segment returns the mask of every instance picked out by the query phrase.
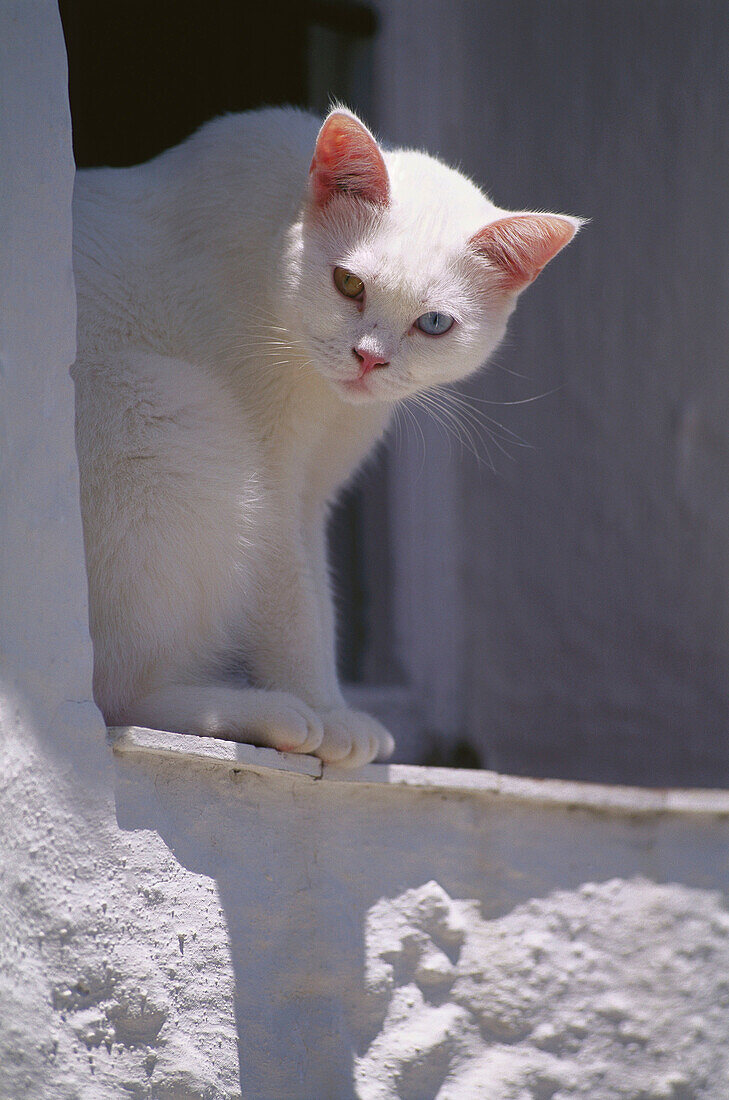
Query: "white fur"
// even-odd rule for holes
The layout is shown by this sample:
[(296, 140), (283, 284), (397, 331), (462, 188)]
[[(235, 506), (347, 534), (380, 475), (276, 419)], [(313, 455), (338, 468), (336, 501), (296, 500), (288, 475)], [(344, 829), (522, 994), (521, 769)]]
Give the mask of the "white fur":
[[(377, 207), (337, 194), (322, 212), (309, 196), (306, 180), (321, 121), (295, 110), (268, 110), (215, 120), (182, 145), (138, 168), (79, 172), (75, 198), (75, 270), (78, 290), (77, 433), (95, 665), (94, 694), (108, 721), (227, 736), (296, 751), (316, 751), (324, 760), (355, 765), (391, 751), (393, 739), (372, 717), (345, 709), (335, 673), (335, 630), (328, 588), (324, 526), (329, 503), (385, 430), (396, 401), (430, 385), (460, 379), (482, 364), (501, 339), (515, 297), (489, 292), (488, 265), (467, 246), (471, 236), (501, 213), (463, 176), (420, 152), (384, 152), (391, 192), (389, 205)], [(367, 377), (369, 392), (351, 391), (341, 384), (359, 373), (353, 347), (366, 347), (390, 363)], [(333, 266), (354, 271), (368, 286), (364, 310), (342, 297), (331, 282)], [(431, 309), (451, 313), (459, 322), (448, 335), (433, 338), (412, 329), (416, 317)]]

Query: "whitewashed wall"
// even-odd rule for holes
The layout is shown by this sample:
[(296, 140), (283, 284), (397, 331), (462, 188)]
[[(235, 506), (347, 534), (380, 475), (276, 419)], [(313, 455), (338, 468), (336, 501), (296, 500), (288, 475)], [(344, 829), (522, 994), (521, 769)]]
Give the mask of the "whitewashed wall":
[[(641, 2), (494, 0), (382, 0), (374, 87), (376, 123), (393, 142), (421, 145), (462, 166), (505, 207), (562, 210), (593, 221), (526, 294), (492, 370), (469, 388), (477, 415), (492, 416), (532, 447), (504, 444), (513, 461), (490, 444), (496, 473), (440, 441), (437, 427), (428, 428), (425, 477), (419, 439), (390, 457), (397, 537), (409, 545), (396, 585), (396, 601), (406, 601), (404, 655), (423, 648), (433, 670), (423, 694), (424, 709), (446, 733), (459, 728), (479, 745), (488, 766), (506, 771), (656, 784), (729, 782), (729, 196), (729, 9), (723, 0), (646, 0)], [(442, 678), (457, 686), (460, 701), (453, 707)]]
[[(5, 0), (0, 6), (0, 594), (0, 1096), (5, 1100), (111, 1100), (121, 1095), (174, 1097), (236, 1096), (238, 1071), (230, 958), (215, 887), (205, 875), (185, 872), (158, 836), (122, 830), (116, 822), (112, 758), (101, 716), (91, 700), (91, 658), (73, 429), (73, 391), (68, 371), (75, 355), (75, 303), (71, 257), (71, 196), (73, 177), (64, 44), (56, 5), (46, 0)], [(203, 928), (208, 919), (218, 930), (201, 974), (193, 957), (182, 958), (177, 929)], [(169, 1030), (162, 1049), (155, 1041), (165, 1022)]]
[[(27, 3), (3, 3), (0, 42), (0, 186), (0, 445), (2, 449), (0, 595), (0, 650), (4, 697), (13, 699), (4, 719), (12, 722), (14, 706), (23, 719), (32, 715), (42, 730), (59, 719), (75, 723), (79, 719), (72, 709), (90, 699), (91, 662), (73, 424), (73, 388), (68, 371), (75, 358), (76, 309), (71, 256), (71, 200), (74, 172), (65, 81), (65, 54), (54, 4), (31, 0)], [(81, 718), (92, 726), (99, 716), (87, 708)]]

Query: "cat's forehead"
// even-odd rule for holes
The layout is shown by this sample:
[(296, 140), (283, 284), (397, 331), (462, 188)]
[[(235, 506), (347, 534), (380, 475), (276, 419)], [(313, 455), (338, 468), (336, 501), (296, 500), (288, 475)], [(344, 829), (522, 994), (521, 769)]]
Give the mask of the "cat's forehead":
[(461, 264), (469, 238), (492, 218), (496, 209), (470, 180), (426, 154), (402, 151), (386, 154), (391, 186), (391, 201), (385, 212), (357, 239), (341, 242), (345, 249), (344, 260), (359, 276), (373, 280), (393, 293), (400, 291), (423, 300), (456, 292)]
[(354, 245), (346, 252), (344, 265), (358, 275), (378, 298), (388, 299), (392, 307), (401, 306), (407, 310), (420, 306), (443, 304), (461, 292), (460, 265), (460, 251), (437, 239), (437, 234), (424, 232), (420, 224), (417, 237), (401, 224), (395, 229), (383, 225), (379, 232), (367, 240)]
[(393, 206), (401, 211), (404, 217), (410, 216), (414, 219), (438, 215), (445, 231), (454, 234), (469, 228), (473, 232), (497, 210), (479, 188), (463, 174), (426, 153), (409, 150), (396, 150), (385, 154)]

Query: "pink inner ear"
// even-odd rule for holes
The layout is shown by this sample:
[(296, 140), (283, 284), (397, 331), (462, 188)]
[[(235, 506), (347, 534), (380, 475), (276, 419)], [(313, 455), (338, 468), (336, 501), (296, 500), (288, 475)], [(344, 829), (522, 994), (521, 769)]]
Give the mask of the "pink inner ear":
[(319, 207), (324, 206), (336, 193), (346, 193), (375, 204), (384, 205), (389, 201), (389, 181), (383, 157), (373, 137), (355, 118), (342, 112), (332, 112), (325, 121), (318, 136), (310, 171), (310, 182), (314, 201)]
[(472, 237), (470, 243), (478, 252), (493, 262), (500, 271), (505, 288), (513, 290), (521, 289), (533, 281), (545, 266), (573, 237), (577, 227), (567, 218), (549, 214), (525, 214), (508, 216), (486, 226)]

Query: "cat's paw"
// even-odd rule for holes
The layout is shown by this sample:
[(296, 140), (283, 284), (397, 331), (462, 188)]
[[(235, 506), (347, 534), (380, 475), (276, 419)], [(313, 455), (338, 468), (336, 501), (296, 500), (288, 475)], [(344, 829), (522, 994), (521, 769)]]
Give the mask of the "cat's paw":
[(377, 757), (383, 759), (390, 756), (394, 748), (394, 739), (381, 723), (366, 713), (345, 708), (331, 710), (321, 715), (324, 733), (322, 740), (315, 753), (325, 763), (340, 767), (355, 768), (370, 762)]
[(283, 752), (300, 753), (313, 753), (320, 747), (324, 734), (323, 723), (317, 714), (295, 696), (285, 692), (267, 691), (256, 693), (255, 705), (248, 717), (247, 725), (248, 733), (252, 732), (256, 743), (271, 747)]
[(153, 692), (129, 707), (126, 716), (127, 723), (182, 733), (220, 738), (297, 753), (311, 753), (320, 745), (324, 732), (322, 721), (316, 713), (296, 696), (285, 692), (233, 687), (222, 685), (172, 685)]

